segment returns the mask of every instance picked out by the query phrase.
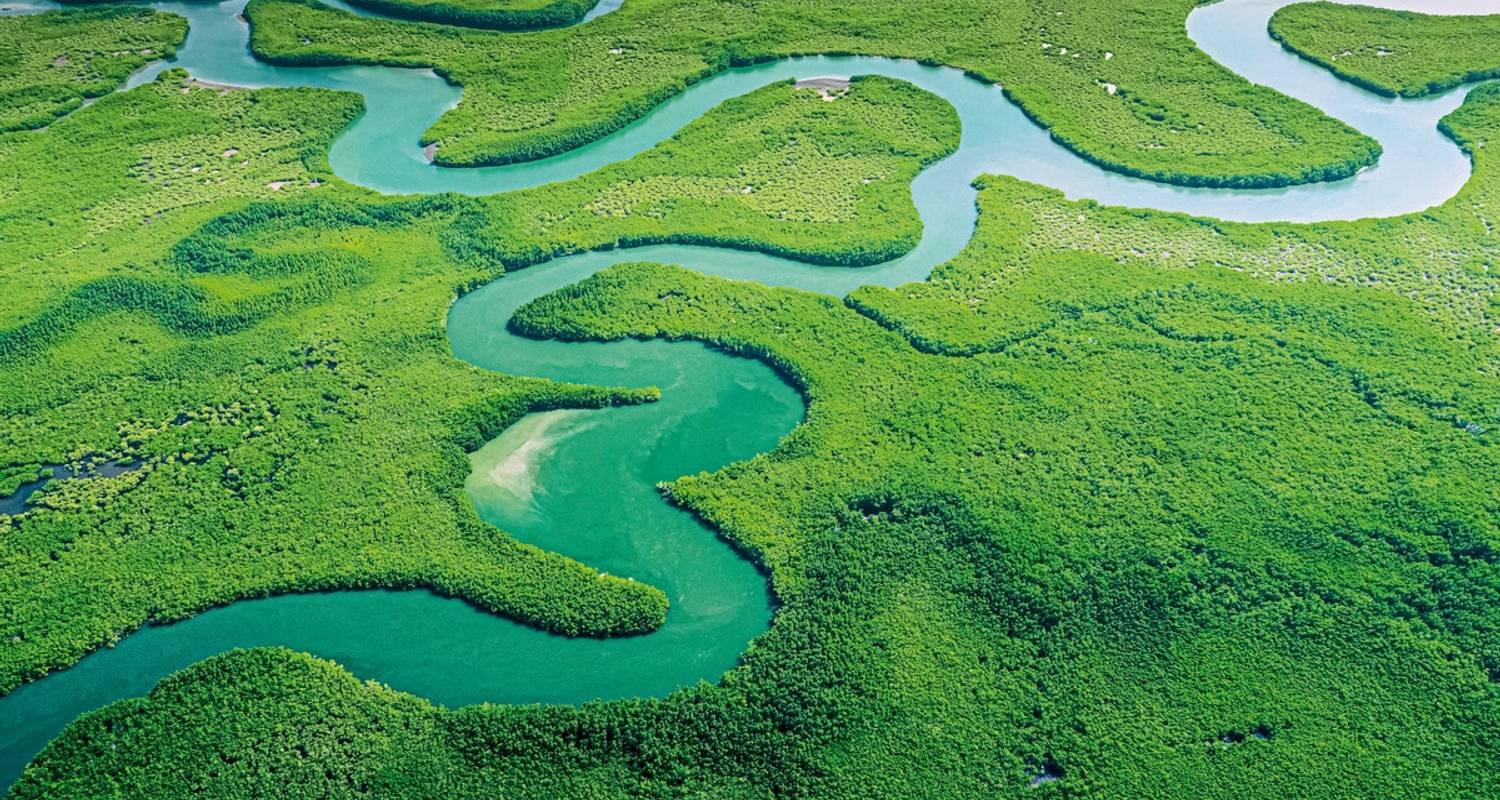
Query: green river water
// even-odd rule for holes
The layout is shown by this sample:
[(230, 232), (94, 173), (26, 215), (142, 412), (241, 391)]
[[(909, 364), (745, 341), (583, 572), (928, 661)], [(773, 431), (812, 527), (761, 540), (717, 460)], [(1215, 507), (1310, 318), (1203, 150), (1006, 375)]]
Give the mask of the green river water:
[[(617, 134), (553, 159), (494, 168), (446, 169), (428, 164), (417, 145), (419, 134), (460, 97), (460, 91), (428, 71), (370, 67), (279, 68), (256, 61), (249, 55), (241, 0), (222, 3), (151, 3), (190, 19), (190, 37), (170, 64), (154, 64), (131, 78), (131, 87), (152, 79), (168, 66), (182, 66), (203, 80), (247, 86), (317, 86), (361, 92), (368, 110), (331, 146), (330, 163), (343, 179), (387, 193), (495, 193), (574, 177), (650, 148), (720, 102), (789, 76), (877, 74), (908, 80), (947, 99), (959, 112), (964, 134), (959, 152), (922, 172), (911, 189), (925, 228), (918, 248), (893, 262), (861, 269), (819, 267), (759, 254), (705, 247), (664, 245), (570, 256), (509, 275), (459, 300), (448, 314), (449, 335), (456, 357), (496, 371), (596, 384), (661, 387), (662, 401), (644, 406), (530, 415), (474, 454), (467, 489), (482, 517), (519, 538), (612, 574), (632, 577), (664, 589), (672, 603), (665, 626), (646, 636), (599, 640), (553, 636), (424, 591), (358, 591), (286, 596), (235, 603), (175, 624), (145, 628), (72, 666), (0, 697), (0, 788), (10, 783), (31, 758), (75, 716), (115, 700), (145, 694), (163, 676), (228, 648), (280, 644), (336, 660), (354, 673), (450, 706), (477, 702), (560, 703), (666, 694), (676, 687), (721, 676), (773, 618), (764, 575), (691, 516), (666, 504), (655, 488), (657, 482), (725, 465), (772, 448), (804, 415), (803, 400), (765, 365), (692, 344), (659, 342), (565, 343), (524, 339), (507, 332), (506, 323), (516, 306), (612, 264), (640, 260), (682, 264), (705, 272), (841, 295), (862, 284), (916, 281), (964, 247), (976, 221), (971, 178), (982, 173), (1010, 174), (1106, 203), (1174, 210), (1232, 219), (1305, 221), (1392, 215), (1425, 209), (1451, 197), (1469, 176), (1470, 164), (1434, 124), (1463, 100), (1464, 89), (1426, 100), (1392, 100), (1368, 94), (1280, 50), (1264, 33), (1267, 18), (1288, 0), (1226, 0), (1191, 14), (1187, 31), (1207, 53), (1240, 74), (1311, 103), (1380, 140), (1386, 152), (1378, 166), (1340, 183), (1254, 191), (1188, 189), (1129, 178), (1100, 169), (1059, 146), (1004, 99), (999, 90), (953, 70), (882, 58), (799, 58), (730, 71), (700, 82)], [(1500, 2), (1402, 3), (1403, 7), (1458, 13), (1500, 10)], [(55, 6), (40, 0), (0, 0), (0, 13), (29, 13)], [(629, 13), (628, 1), (607, 0), (589, 14)]]

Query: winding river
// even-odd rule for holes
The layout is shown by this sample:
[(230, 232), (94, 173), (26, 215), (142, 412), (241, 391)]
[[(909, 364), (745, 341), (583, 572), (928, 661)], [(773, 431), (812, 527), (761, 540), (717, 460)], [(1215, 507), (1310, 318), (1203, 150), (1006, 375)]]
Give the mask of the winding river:
[[(704, 272), (838, 295), (865, 284), (917, 281), (968, 243), (976, 218), (971, 178), (982, 173), (1006, 174), (1058, 188), (1070, 197), (1248, 221), (1312, 221), (1402, 214), (1444, 202), (1467, 180), (1471, 164), (1436, 128), (1437, 119), (1460, 105), (1466, 88), (1423, 100), (1394, 100), (1371, 95), (1283, 51), (1264, 34), (1269, 15), (1290, 0), (1229, 0), (1197, 9), (1188, 17), (1187, 31), (1205, 52), (1241, 75), (1317, 106), (1382, 142), (1380, 164), (1340, 183), (1252, 191), (1178, 188), (1107, 172), (1057, 145), (993, 87), (956, 70), (876, 57), (800, 57), (729, 71), (696, 84), (612, 136), (554, 158), (503, 167), (452, 169), (431, 165), (416, 144), (421, 133), (461, 95), (431, 71), (376, 67), (282, 68), (255, 61), (247, 51), (248, 27), (237, 19), (245, 0), (217, 3), (157, 2), (150, 6), (189, 18), (190, 35), (171, 63), (154, 63), (130, 78), (129, 87), (149, 81), (170, 65), (184, 67), (201, 80), (244, 86), (314, 86), (360, 92), (368, 109), (331, 146), (330, 163), (341, 178), (385, 193), (501, 192), (572, 178), (647, 150), (724, 100), (791, 76), (878, 74), (909, 81), (948, 100), (960, 113), (963, 139), (957, 153), (923, 171), (911, 187), (925, 229), (915, 250), (886, 264), (854, 270), (814, 266), (755, 253), (695, 246), (654, 246), (576, 255), (520, 271), (466, 296), (449, 311), (448, 328), (455, 356), (492, 370), (596, 384), (660, 386), (663, 400), (646, 406), (530, 415), (474, 454), (467, 488), (482, 517), (526, 541), (664, 589), (672, 604), (665, 627), (647, 636), (602, 640), (553, 636), (427, 592), (334, 592), (238, 602), (172, 625), (150, 626), (0, 700), (0, 789), (9, 784), (41, 747), (77, 715), (116, 700), (145, 694), (165, 675), (232, 647), (284, 645), (336, 660), (354, 673), (450, 706), (477, 702), (558, 703), (666, 694), (679, 686), (720, 677), (771, 620), (764, 577), (695, 519), (661, 501), (656, 482), (724, 465), (773, 448), (805, 413), (800, 397), (760, 362), (731, 357), (694, 344), (626, 341), (606, 344), (535, 341), (511, 335), (504, 324), (518, 305), (618, 262), (643, 260), (682, 264)], [(1500, 0), (1374, 3), (1447, 13), (1500, 12)], [(31, 13), (56, 6), (46, 0), (0, 0), (0, 13)], [(621, 0), (604, 0), (583, 22), (619, 8)]]

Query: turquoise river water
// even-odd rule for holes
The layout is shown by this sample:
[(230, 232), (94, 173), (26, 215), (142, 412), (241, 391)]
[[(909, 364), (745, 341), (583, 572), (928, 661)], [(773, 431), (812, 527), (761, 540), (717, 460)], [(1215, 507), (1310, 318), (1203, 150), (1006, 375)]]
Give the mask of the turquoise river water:
[[(356, 591), (283, 596), (235, 603), (171, 625), (146, 627), (70, 667), (0, 697), (0, 789), (9, 784), (36, 753), (77, 715), (116, 700), (146, 694), (162, 676), (235, 646), (284, 645), (336, 660), (357, 675), (452, 706), (478, 702), (555, 703), (660, 695), (700, 680), (716, 680), (772, 621), (765, 577), (695, 519), (661, 500), (657, 482), (722, 466), (771, 448), (803, 418), (802, 399), (766, 366), (685, 342), (565, 343), (524, 339), (508, 332), (505, 323), (518, 305), (617, 263), (642, 260), (681, 264), (708, 273), (841, 295), (860, 285), (918, 281), (965, 246), (976, 224), (972, 178), (983, 173), (1007, 174), (1058, 188), (1070, 197), (1248, 221), (1315, 221), (1401, 214), (1443, 203), (1467, 180), (1471, 164), (1436, 128), (1436, 120), (1461, 104), (1466, 88), (1423, 100), (1393, 100), (1369, 94), (1281, 50), (1265, 33), (1268, 16), (1289, 0), (1228, 0), (1199, 8), (1188, 17), (1187, 32), (1209, 56), (1249, 79), (1313, 104), (1382, 142), (1381, 163), (1345, 181), (1272, 190), (1190, 189), (1126, 177), (1099, 168), (1056, 144), (993, 87), (955, 70), (867, 56), (795, 58), (729, 71), (699, 82), (616, 134), (557, 157), (502, 167), (455, 169), (433, 166), (417, 146), (420, 133), (460, 98), (460, 91), (430, 71), (376, 67), (282, 68), (256, 61), (250, 54), (242, 0), (221, 3), (155, 2), (150, 6), (189, 18), (190, 36), (171, 61), (150, 65), (132, 77), (126, 89), (151, 80), (167, 67), (183, 67), (202, 80), (248, 87), (316, 86), (362, 93), (367, 111), (332, 143), (329, 160), (340, 178), (386, 193), (497, 193), (571, 178), (647, 150), (724, 100), (781, 79), (872, 73), (907, 80), (948, 100), (960, 114), (963, 141), (955, 154), (923, 171), (911, 187), (925, 229), (915, 250), (886, 264), (857, 269), (821, 267), (738, 250), (666, 244), (565, 257), (506, 276), (454, 304), (447, 321), (455, 356), (492, 370), (603, 385), (659, 386), (663, 400), (642, 407), (532, 414), (471, 456), (474, 469), (465, 485), (482, 517), (523, 540), (664, 589), (672, 603), (665, 626), (650, 635), (603, 640), (556, 637), (427, 592)], [(1500, 0), (1371, 1), (1439, 13), (1500, 13)], [(0, 14), (32, 13), (57, 7), (46, 0), (0, 0)], [(618, 0), (604, 0), (580, 25), (606, 13), (630, 13)]]

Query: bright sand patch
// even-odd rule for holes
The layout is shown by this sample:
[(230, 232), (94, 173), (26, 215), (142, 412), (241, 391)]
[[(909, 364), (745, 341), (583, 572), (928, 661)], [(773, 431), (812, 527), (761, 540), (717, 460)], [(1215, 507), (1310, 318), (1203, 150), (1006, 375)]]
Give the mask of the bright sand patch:
[(473, 470), (467, 484), (471, 492), (498, 499), (511, 507), (534, 506), (536, 494), (546, 491), (537, 483), (537, 475), (541, 465), (555, 452), (560, 442), (594, 425), (587, 411), (561, 410), (528, 415), (506, 430), (498, 437), (471, 455), (470, 460)]
[(221, 95), (233, 91), (248, 91), (249, 87), (214, 82), (202, 80), (193, 77), (189, 77), (184, 81), (182, 90), (185, 94), (195, 88), (217, 90)]
[(850, 86), (850, 81), (849, 77), (829, 76), (822, 76), (797, 80), (793, 88), (809, 88), (816, 89), (824, 101), (833, 101), (846, 94)]

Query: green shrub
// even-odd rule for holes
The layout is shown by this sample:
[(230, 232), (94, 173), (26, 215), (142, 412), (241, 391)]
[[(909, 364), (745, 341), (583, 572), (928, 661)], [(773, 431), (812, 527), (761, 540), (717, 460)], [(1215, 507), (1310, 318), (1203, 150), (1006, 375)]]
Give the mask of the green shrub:
[(1240, 79), (1207, 57), (1185, 36), (1184, 20), (1194, 0), (1177, 0), (1145, 6), (1098, 2), (1064, 8), (1045, 2), (997, 3), (981, 0), (895, 3), (695, 0), (637, 0), (589, 24), (561, 30), (517, 34), (366, 19), (326, 8), (314, 0), (252, 0), (245, 13), (253, 20), (252, 50), (272, 63), (307, 66), (352, 63), (431, 67), (464, 87), (465, 99), (424, 134), (423, 143), (439, 143), (436, 159), (446, 165), (504, 164), (555, 155), (618, 130), (691, 84), (729, 68), (787, 56), (826, 53), (899, 57), (952, 66), (994, 83), (1064, 145), (1110, 170), (1188, 185), (1247, 187), (1275, 186), (1346, 177), (1377, 160), (1379, 144), (1311, 107)]
[(1291, 4), (1277, 11), (1270, 21), (1269, 33), (1289, 50), (1369, 90), (1388, 96), (1416, 97), (1442, 92), (1464, 83), (1500, 76), (1500, 16), (1434, 16), (1410, 12), (1324, 2)]
[(507, 30), (522, 30), (563, 26), (578, 22), (597, 4), (599, 0), (351, 0), (351, 5), (401, 18), (461, 26)]
[(187, 25), (182, 17), (133, 7), (113, 6), (75, 11), (54, 11), (34, 15), (0, 17), (0, 81), (0, 132), (41, 128), (79, 107), (85, 100), (99, 97), (117, 89), (131, 73), (150, 62), (171, 57), (186, 35)]

